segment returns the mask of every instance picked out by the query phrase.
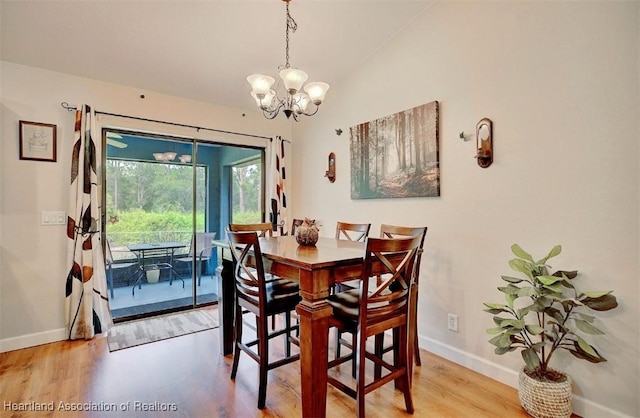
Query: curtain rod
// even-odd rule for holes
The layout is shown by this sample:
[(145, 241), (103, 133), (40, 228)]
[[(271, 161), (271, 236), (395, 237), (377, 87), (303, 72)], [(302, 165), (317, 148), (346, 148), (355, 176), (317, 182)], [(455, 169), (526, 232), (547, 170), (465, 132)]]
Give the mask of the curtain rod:
[[(95, 113), (98, 114), (127, 118), (141, 121), (158, 123), (165, 124), (182, 127), (191, 128), (198, 130), (204, 130), (222, 133), (225, 133), (250, 137), (273, 140), (272, 138), (258, 135), (249, 134), (234, 132), (211, 128), (197, 126), (165, 121), (151, 119), (125, 115), (106, 112), (98, 111), (96, 109)], [(74, 111), (78, 108), (71, 106), (66, 102), (62, 102), (61, 105), (63, 108), (69, 111)], [(285, 139), (284, 142), (291, 142)]]

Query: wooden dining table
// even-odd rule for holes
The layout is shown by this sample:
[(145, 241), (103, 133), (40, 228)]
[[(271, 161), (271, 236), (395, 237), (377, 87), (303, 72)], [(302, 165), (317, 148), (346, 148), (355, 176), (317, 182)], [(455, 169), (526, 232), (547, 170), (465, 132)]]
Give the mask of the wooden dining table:
[[(259, 239), (266, 271), (278, 276), (298, 282), (302, 299), (296, 309), (300, 323), (300, 352), (302, 417), (326, 417), (326, 412), (329, 318), (332, 313), (332, 309), (326, 300), (334, 283), (360, 278), (364, 253), (364, 243), (330, 238), (320, 237), (315, 246), (299, 246), (293, 236), (265, 237)], [(232, 354), (233, 342), (233, 299), (235, 290), (234, 285), (232, 261), (228, 257), (222, 256), (223, 266), (219, 292), (220, 304), (219, 309), (221, 333), (221, 348), (224, 355)], [(224, 242), (218, 240), (217, 244), (225, 246)]]

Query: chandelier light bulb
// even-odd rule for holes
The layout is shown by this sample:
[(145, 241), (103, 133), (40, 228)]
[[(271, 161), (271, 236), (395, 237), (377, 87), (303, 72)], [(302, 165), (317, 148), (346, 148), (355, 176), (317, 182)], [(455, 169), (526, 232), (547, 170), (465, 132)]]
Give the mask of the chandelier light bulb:
[(322, 82), (312, 82), (307, 84), (304, 88), (310, 99), (314, 104), (319, 105), (323, 101), (326, 94), (330, 86), (326, 83)]
[(287, 68), (280, 71), (279, 74), (288, 92), (293, 95), (294, 94), (301, 89), (304, 82), (308, 79), (308, 75), (303, 71), (298, 69), (292, 68)]
[(251, 86), (253, 91), (258, 98), (261, 95), (266, 96), (269, 92), (271, 90), (271, 86), (274, 84), (275, 80), (274, 78), (266, 75), (258, 74), (254, 74), (247, 77), (247, 80)]

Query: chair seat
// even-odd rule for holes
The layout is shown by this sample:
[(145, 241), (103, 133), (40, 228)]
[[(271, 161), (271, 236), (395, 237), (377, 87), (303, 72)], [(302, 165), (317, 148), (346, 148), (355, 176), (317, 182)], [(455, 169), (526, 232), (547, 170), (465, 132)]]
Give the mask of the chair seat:
[[(299, 295), (299, 287), (298, 283), (284, 279), (275, 277), (271, 280), (265, 281), (265, 299), (267, 315), (271, 315), (294, 310), (301, 299)], [(257, 307), (259, 304), (259, 300), (257, 296), (253, 297), (245, 295), (241, 297)]]
[[(356, 330), (360, 309), (360, 289), (352, 289), (331, 295), (327, 300), (329, 304), (333, 309), (333, 320), (337, 319), (343, 324), (340, 328), (344, 330), (352, 332)], [(386, 314), (370, 315), (366, 322), (370, 325), (392, 318), (397, 314), (393, 312)], [(370, 303), (369, 308), (379, 308), (386, 305), (386, 303)]]
[(287, 306), (292, 303), (294, 308), (301, 299), (299, 295), (299, 283), (284, 279), (278, 278), (271, 281), (265, 282), (266, 288), (267, 306), (274, 304), (286, 304)]

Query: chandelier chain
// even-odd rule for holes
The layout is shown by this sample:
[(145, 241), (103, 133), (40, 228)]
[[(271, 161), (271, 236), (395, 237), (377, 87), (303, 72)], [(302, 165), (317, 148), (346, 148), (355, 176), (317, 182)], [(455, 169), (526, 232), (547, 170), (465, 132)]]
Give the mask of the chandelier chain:
[[(282, 111), (286, 117), (297, 121), (301, 115), (312, 116), (317, 113), (320, 105), (323, 101), (329, 86), (326, 82), (312, 82), (305, 84), (309, 76), (303, 70), (290, 67), (290, 31), (295, 33), (297, 29), (297, 23), (290, 14), (289, 3), (293, 0), (282, 0), (286, 4), (285, 35), (285, 66), (278, 66), (278, 73), (281, 79), (276, 86), (272, 87), (275, 81), (273, 77), (261, 74), (252, 74), (246, 78), (252, 88), (251, 95), (255, 100), (264, 117), (268, 119), (273, 119)], [(285, 92), (283, 97), (277, 91), (283, 84)]]
[(290, 14), (289, 9), (289, 1), (285, 0), (286, 2), (286, 59), (285, 68), (290, 68), (289, 59), (289, 32), (290, 28), (294, 33), (297, 29), (297, 24), (293, 18)]

